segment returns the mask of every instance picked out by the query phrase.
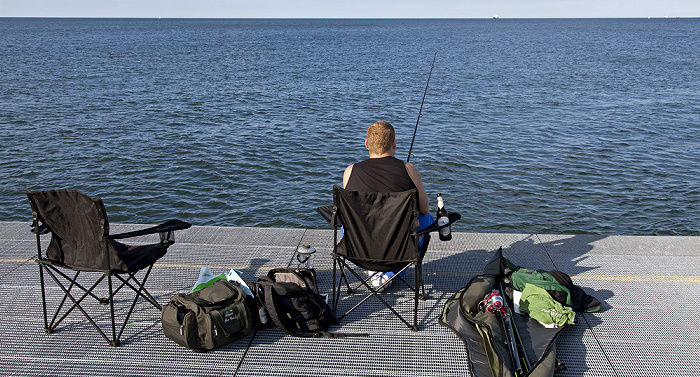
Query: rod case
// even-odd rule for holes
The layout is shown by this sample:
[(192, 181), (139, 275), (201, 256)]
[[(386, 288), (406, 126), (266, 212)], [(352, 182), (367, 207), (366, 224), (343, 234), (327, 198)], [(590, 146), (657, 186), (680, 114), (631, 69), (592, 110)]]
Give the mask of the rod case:
[[(439, 322), (453, 331), (464, 342), (467, 353), (470, 373), (476, 377), (508, 377), (515, 376), (514, 368), (506, 341), (506, 336), (499, 317), (487, 311), (480, 310), (479, 306), (485, 296), (495, 289), (500, 290), (499, 278), (495, 275), (477, 275), (466, 286), (456, 293), (447, 301)], [(529, 372), (524, 372), (522, 376), (552, 376), (557, 366), (555, 340), (566, 326), (555, 328), (546, 328), (535, 320), (520, 314), (513, 314), (513, 319), (522, 340), (522, 348), (526, 353), (531, 363)]]

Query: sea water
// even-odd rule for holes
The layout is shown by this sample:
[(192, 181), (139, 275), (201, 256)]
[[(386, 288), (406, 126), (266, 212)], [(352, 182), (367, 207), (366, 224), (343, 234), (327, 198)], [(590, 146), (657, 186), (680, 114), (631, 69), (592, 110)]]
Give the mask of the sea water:
[(0, 221), (31, 221), (25, 189), (73, 188), (104, 199), (111, 222), (156, 223), (174, 217), (200, 225), (329, 228), (314, 209), (331, 203), (333, 184), (341, 184), (344, 168), (367, 157), (364, 131), (375, 120), (386, 119), (397, 128), (397, 157), (406, 160), (433, 57), (435, 61), (410, 160), (419, 169), (434, 212), (436, 193), (443, 193), (447, 209), (463, 214), (453, 231), (575, 234), (700, 235), (700, 140), (700, 19), (444, 19), (438, 20), (310, 19), (1, 19), (0, 27)]

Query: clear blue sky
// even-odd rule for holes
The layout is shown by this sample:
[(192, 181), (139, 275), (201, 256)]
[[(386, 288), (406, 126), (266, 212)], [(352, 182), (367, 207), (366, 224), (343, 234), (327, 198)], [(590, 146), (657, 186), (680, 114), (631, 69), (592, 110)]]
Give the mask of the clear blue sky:
[(0, 0), (0, 17), (100, 17), (227, 18), (486, 18), (498, 15), (502, 18), (592, 18), (663, 17), (667, 16), (700, 17), (700, 0), (505, 0)]

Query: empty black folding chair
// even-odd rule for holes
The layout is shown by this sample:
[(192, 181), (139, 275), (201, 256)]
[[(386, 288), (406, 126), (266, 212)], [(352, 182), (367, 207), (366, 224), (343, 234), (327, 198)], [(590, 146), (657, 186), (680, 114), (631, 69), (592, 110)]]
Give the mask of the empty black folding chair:
[[(434, 224), (418, 232), (419, 221), (418, 194), (416, 189), (403, 192), (381, 193), (366, 193), (346, 190), (338, 186), (333, 187), (333, 206), (328, 217), (327, 210), (318, 209), (322, 216), (329, 218), (334, 230), (333, 308), (336, 313), (344, 281), (349, 294), (354, 294), (356, 289), (363, 286), (369, 290), (368, 295), (342, 315), (338, 316), (340, 320), (372, 297), (376, 297), (403, 322), (412, 330), (418, 331), (417, 315), (419, 298), (425, 300), (425, 291), (422, 274), (422, 261), (430, 240), (429, 232), (439, 230), (438, 226)], [(412, 324), (397, 312), (379, 293), (394, 280), (402, 281), (412, 290), (414, 302)], [(348, 262), (367, 270), (381, 272), (395, 272), (394, 276), (377, 289), (370, 282), (371, 277), (363, 278)], [(414, 266), (414, 277), (412, 285), (402, 275), (410, 266)], [(359, 285), (353, 288), (348, 281), (348, 272), (359, 281)], [(452, 213), (450, 217), (450, 224), (460, 218), (459, 214)], [(338, 241), (338, 231), (343, 228), (342, 238)]]
[[(36, 192), (26, 190), (33, 213), (33, 230), (36, 234), (40, 278), (45, 329), (46, 333), (52, 333), (65, 318), (77, 308), (112, 346), (119, 346), (121, 336), (140, 296), (160, 310), (161, 306), (145, 288), (145, 284), (155, 262), (166, 254), (168, 247), (174, 243), (173, 231), (190, 228), (191, 224), (178, 220), (171, 220), (154, 227), (132, 232), (110, 235), (106, 211), (101, 198), (92, 198), (77, 190), (56, 190)], [(111, 327), (111, 339), (88, 313), (85, 298), (92, 298), (105, 305), (109, 304)], [(119, 331), (115, 322), (115, 295), (124, 287), (131, 289), (135, 295)], [(59, 286), (62, 296), (49, 322), (47, 296), (50, 291), (45, 284), (45, 272)], [(132, 246), (121, 243), (117, 240), (157, 233), (160, 235), (160, 243)], [(51, 239), (43, 254), (40, 234), (51, 232)], [(107, 297), (98, 297), (96, 291), (107, 277)], [(135, 276), (141, 269), (145, 271), (140, 280)], [(118, 287), (113, 288), (113, 278), (117, 279)], [(88, 273), (88, 280), (81, 273)]]

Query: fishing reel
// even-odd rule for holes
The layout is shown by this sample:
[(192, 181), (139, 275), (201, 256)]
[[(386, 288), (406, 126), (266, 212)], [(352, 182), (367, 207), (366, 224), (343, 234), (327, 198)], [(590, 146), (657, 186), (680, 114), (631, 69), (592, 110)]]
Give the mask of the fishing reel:
[(506, 311), (505, 302), (501, 293), (497, 290), (492, 290), (489, 294), (488, 293), (478, 306), (481, 311), (487, 311), (491, 313), (504, 316), (507, 314)]

